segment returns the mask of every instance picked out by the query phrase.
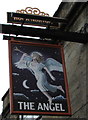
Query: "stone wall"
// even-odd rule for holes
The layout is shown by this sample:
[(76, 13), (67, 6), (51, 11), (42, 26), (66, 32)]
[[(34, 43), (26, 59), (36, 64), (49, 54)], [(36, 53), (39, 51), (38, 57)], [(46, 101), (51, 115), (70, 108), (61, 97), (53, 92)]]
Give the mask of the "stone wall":
[(18, 120), (19, 119), (19, 115), (11, 115), (10, 112), (10, 105), (9, 96), (10, 98), (9, 93), (9, 89), (2, 98), (3, 104), (3, 110), (1, 116), (1, 120), (5, 120), (5, 119), (10, 120), (14, 119), (12, 120)]
[[(64, 50), (66, 63), (67, 73), (69, 85), (69, 89), (71, 101), (72, 113), (72, 118), (88, 118), (86, 117), (88, 113), (87, 111), (87, 107), (88, 101), (86, 97), (87, 95), (87, 74), (86, 67), (88, 66), (87, 63), (86, 59), (87, 55), (88, 44), (73, 43), (69, 42), (64, 44)], [(88, 19), (86, 18), (88, 17), (86, 13), (87, 8), (85, 8), (80, 14), (74, 23), (70, 28), (69, 31), (74, 31), (74, 32), (78, 31), (84, 26)]]
[[(86, 109), (88, 102), (87, 98), (86, 100), (87, 90), (86, 92), (87, 86), (86, 87), (87, 83), (87, 74), (86, 67), (88, 66), (87, 63), (86, 59), (87, 55), (88, 44), (84, 44), (68, 42), (65, 42), (64, 45), (65, 60), (66, 64), (67, 74), (69, 86), (70, 99), (71, 101), (72, 114), (71, 118), (86, 118), (87, 114), (87, 107)], [(83, 9), (78, 16), (75, 21), (70, 27), (68, 30), (74, 32), (79, 32), (82, 27), (88, 22), (88, 16), (86, 12), (88, 8), (88, 7), (87, 7)], [(69, 9), (71, 3), (67, 3), (67, 8)], [(66, 3), (65, 6), (66, 8)]]
[[(72, 116), (67, 118), (65, 116), (66, 120), (72, 118), (88, 118), (88, 101), (87, 86), (88, 88), (87, 79), (87, 69), (86, 69), (88, 65), (87, 62), (87, 58), (88, 44), (77, 43), (69, 42), (64, 42), (64, 50), (66, 66), (67, 75), (69, 87), (70, 100), (71, 102)], [(88, 11), (88, 6), (84, 7), (83, 2), (83, 4), (79, 3), (80, 4), (80, 8), (76, 8), (77, 5), (78, 7), (78, 3), (76, 3), (71, 2), (69, 3), (61, 3), (60, 7), (59, 7), (54, 16), (57, 17), (61, 18), (65, 18), (69, 20), (68, 24), (66, 25), (62, 25), (61, 23), (61, 26), (63, 29), (65, 31), (80, 32), (81, 28), (86, 24), (84, 23), (88, 23), (88, 14), (87, 9)], [(77, 9), (75, 13), (74, 14), (73, 10)], [(61, 115), (60, 117), (56, 117), (59, 118), (63, 118)]]

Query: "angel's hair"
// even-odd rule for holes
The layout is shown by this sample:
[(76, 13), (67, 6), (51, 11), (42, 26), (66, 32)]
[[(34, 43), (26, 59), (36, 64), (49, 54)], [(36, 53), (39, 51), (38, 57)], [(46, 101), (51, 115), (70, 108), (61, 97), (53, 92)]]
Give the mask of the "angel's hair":
[(35, 57), (38, 62), (42, 62), (44, 59), (43, 55), (39, 52), (35, 51), (31, 53), (31, 57), (34, 58)]

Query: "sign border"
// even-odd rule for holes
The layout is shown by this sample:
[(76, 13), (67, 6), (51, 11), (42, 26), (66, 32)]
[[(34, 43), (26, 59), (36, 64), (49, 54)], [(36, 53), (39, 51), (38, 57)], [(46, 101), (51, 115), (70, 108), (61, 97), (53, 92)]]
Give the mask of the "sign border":
[[(59, 45), (47, 44), (43, 43), (45, 44), (39, 43), (26, 42), (20, 41), (16, 41), (12, 39), (13, 40), (8, 41), (9, 49), (9, 66), (10, 80), (10, 114), (22, 114), (37, 115), (55, 115), (59, 116), (57, 115), (66, 116), (68, 115), (69, 117), (71, 114), (71, 106), (69, 94), (69, 89), (67, 79), (66, 71), (65, 62), (64, 53), (63, 46), (58, 44)], [(68, 112), (67, 113), (55, 112), (51, 113), (53, 112), (40, 112), (26, 111), (14, 111), (13, 107), (14, 109), (13, 98), (13, 91), (12, 87), (13, 89), (12, 85), (13, 87), (12, 80), (12, 56), (11, 47), (11, 43), (22, 44), (26, 44), (40, 46), (50, 47), (59, 48), (61, 49), (61, 54), (63, 66), (64, 74), (65, 87), (66, 89), (65, 88), (66, 92), (67, 104), (68, 108)]]

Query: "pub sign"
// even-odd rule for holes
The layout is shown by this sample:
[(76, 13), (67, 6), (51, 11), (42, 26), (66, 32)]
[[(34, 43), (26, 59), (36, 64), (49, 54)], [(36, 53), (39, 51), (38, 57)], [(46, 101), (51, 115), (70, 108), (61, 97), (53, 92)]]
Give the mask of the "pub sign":
[(24, 42), (18, 42), (14, 40), (10, 40), (12, 41), (9, 41), (9, 51), (10, 71), (10, 112), (16, 114), (29, 114), (40, 115), (38, 114), (45, 115), (71, 115), (70, 103), (69, 98), (68, 90), (68, 86), (66, 74), (65, 63), (63, 49), (64, 48), (60, 45), (55, 45), (38, 43)]

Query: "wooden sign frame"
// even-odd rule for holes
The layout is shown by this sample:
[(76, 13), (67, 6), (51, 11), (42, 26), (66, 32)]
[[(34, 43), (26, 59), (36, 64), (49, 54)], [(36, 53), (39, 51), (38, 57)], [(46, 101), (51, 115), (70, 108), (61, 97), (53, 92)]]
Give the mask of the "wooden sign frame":
[[(26, 42), (18, 42), (14, 40), (10, 40), (12, 41), (9, 41), (9, 53), (10, 73), (10, 113), (13, 114), (22, 114), (41, 115), (71, 115), (71, 108), (69, 96), (68, 87), (67, 77), (66, 72), (64, 56), (63, 46), (59, 45), (54, 45), (38, 43)], [(28, 62), (30, 61), (32, 62), (33, 61), (36, 56), (35, 53), (41, 57), (42, 59), (43, 57), (43, 61), (41, 64), (45, 64), (44, 65), (42, 69), (39, 69), (42, 67), (38, 67), (36, 72), (35, 68), (33, 68), (32, 66), (31, 71), (29, 67), (32, 63)], [(57, 64), (57, 66), (59, 62), (59, 70), (53, 70), (57, 68), (56, 67), (55, 65), (52, 71), (49, 70), (47, 73), (47, 71), (45, 68), (46, 68), (50, 69), (48, 67), (49, 64)], [(41, 82), (41, 80), (39, 76), (43, 77), (43, 81), (45, 75), (45, 81)], [(51, 102), (49, 98), (51, 95), (52, 97)], [(41, 74), (36, 74), (40, 71)], [(30, 60), (30, 55), (33, 58), (31, 59)], [(36, 60), (39, 62), (39, 58)], [(26, 63), (24, 66), (25, 60), (26, 62)], [(27, 70), (25, 66), (25, 65), (27, 66)], [(52, 88), (57, 87), (54, 89)], [(47, 94), (47, 95), (45, 94), (46, 92)], [(48, 61), (50, 62), (45, 62)], [(52, 86), (54, 87), (49, 87)], [(52, 76), (53, 74), (53, 78)], [(47, 91), (46, 89), (47, 87)], [(47, 96), (48, 94), (48, 98)]]

